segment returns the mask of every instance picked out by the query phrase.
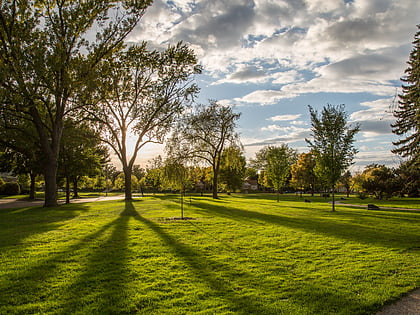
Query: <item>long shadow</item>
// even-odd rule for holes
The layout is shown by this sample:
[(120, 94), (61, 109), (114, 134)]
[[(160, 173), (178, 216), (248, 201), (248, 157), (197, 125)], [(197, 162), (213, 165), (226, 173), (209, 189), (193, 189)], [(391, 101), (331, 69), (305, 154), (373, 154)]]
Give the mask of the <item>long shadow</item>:
[[(376, 228), (372, 223), (381, 224), (380, 217), (375, 217), (375, 221), (352, 223), (350, 222), (342, 223), (338, 220), (331, 219), (332, 216), (339, 216), (339, 218), (348, 218), (353, 220), (357, 219), (357, 214), (352, 214), (348, 212), (326, 213), (324, 217), (304, 216), (293, 217), (282, 213), (271, 214), (249, 210), (245, 210), (230, 206), (229, 207), (216, 204), (204, 203), (196, 200), (193, 205), (201, 210), (199, 211), (211, 215), (215, 215), (236, 221), (273, 224), (290, 228), (303, 230), (314, 233), (319, 233), (361, 243), (375, 244), (383, 247), (398, 248), (404, 249), (412, 247), (416, 242), (420, 244), (420, 233), (395, 231), (387, 231)], [(411, 215), (405, 220), (409, 220), (413, 226), (419, 226), (420, 222), (420, 215), (416, 216)], [(386, 218), (382, 221), (386, 223)], [(288, 206), (286, 208), (293, 208)]]
[[(134, 218), (143, 223), (153, 231), (163, 240), (165, 244), (171, 248), (176, 256), (186, 264), (197, 279), (206, 283), (213, 292), (214, 296), (222, 297), (229, 306), (229, 311), (241, 314), (277, 314), (282, 313), (283, 308), (282, 301), (267, 305), (268, 300), (264, 302), (264, 295), (257, 299), (253, 298), (235, 290), (235, 284), (229, 283), (229, 279), (240, 277), (240, 282), (244, 283), (251, 288), (258, 288), (262, 295), (265, 292), (264, 283), (268, 281), (266, 290), (272, 294), (273, 287), (271, 287), (269, 278), (265, 275), (251, 274), (241, 270), (236, 270), (232, 269), (232, 265), (227, 265), (214, 261), (186, 244), (181, 242), (161, 228), (158, 224), (139, 215)], [(296, 287), (292, 290), (288, 298), (289, 302), (300, 306), (304, 313), (313, 314), (326, 314), (339, 313), (343, 306), (349, 309), (356, 310), (362, 309), (365, 307), (361, 301), (351, 299), (345, 293), (333, 292), (326, 287), (322, 288), (314, 285), (307, 281), (295, 283)], [(237, 256), (238, 251), (227, 244), (219, 244), (223, 247), (233, 256)], [(203, 233), (209, 234), (193, 222), (188, 222)], [(275, 283), (280, 295), (282, 294), (281, 283)], [(241, 259), (253, 259), (243, 255), (244, 253), (239, 253)], [(215, 270), (223, 270), (223, 273), (215, 274)], [(217, 243), (219, 241), (210, 235)], [(324, 308), (329, 307), (328, 311)]]
[[(252, 301), (247, 297), (235, 293), (235, 288), (225, 280), (215, 274), (212, 270), (225, 270), (226, 274), (233, 271), (228, 270), (229, 267), (217, 262), (204, 256), (187, 245), (183, 244), (167, 233), (157, 224), (138, 215), (135, 218), (144, 224), (153, 231), (171, 248), (176, 256), (189, 266), (189, 270), (201, 281), (204, 281), (212, 290), (214, 295), (223, 298), (230, 306), (229, 310), (246, 314), (278, 314), (278, 309), (276, 310), (270, 308), (256, 301)], [(234, 273), (243, 273), (241, 270)]]
[(135, 305), (129, 306), (127, 302), (130, 301), (130, 295), (127, 291), (127, 281), (131, 280), (127, 263), (128, 239), (128, 223), (131, 217), (138, 215), (131, 201), (125, 201), (125, 206), (123, 211), (117, 219), (112, 222), (112, 232), (108, 239), (102, 243), (100, 248), (92, 254), (82, 273), (78, 275), (78, 278), (68, 287), (64, 296), (67, 301), (63, 306), (60, 313), (65, 314), (83, 313), (86, 314), (93, 312), (92, 305), (94, 305), (94, 312), (102, 314), (124, 314), (135, 313), (136, 309)]
[(0, 210), (0, 249), (9, 246), (13, 246), (20, 245), (22, 240), (30, 236), (54, 230), (63, 225), (68, 221), (78, 216), (82, 213), (88, 210), (88, 206), (83, 204), (71, 204), (52, 208), (34, 207), (4, 209)]

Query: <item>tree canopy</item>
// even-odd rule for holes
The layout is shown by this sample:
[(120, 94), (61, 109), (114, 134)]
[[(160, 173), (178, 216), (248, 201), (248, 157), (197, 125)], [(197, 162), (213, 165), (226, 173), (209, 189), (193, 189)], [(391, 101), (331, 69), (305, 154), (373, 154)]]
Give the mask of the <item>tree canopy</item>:
[[(198, 64), (194, 52), (184, 44), (179, 43), (162, 51), (149, 51), (145, 43), (138, 45), (134, 45), (119, 53), (114, 58), (103, 61), (98, 76), (97, 95), (92, 98), (92, 104), (83, 107), (83, 111), (97, 124), (101, 139), (110, 146), (121, 162), (125, 178), (125, 199), (131, 199), (131, 175), (133, 166), (141, 148), (148, 143), (163, 143), (164, 138), (171, 128), (179, 115), (183, 112), (188, 101), (192, 100), (199, 89), (192, 82), (192, 75), (201, 72), (201, 68)], [(128, 146), (129, 137), (132, 137), (133, 147), (130, 153)]]
[(126, 1), (113, 1), (95, 0), (73, 1), (38, 0), (30, 1), (6, 0), (0, 4), (0, 86), (1, 109), (16, 119), (22, 119), (34, 125), (41, 148), (44, 154), (44, 171), (46, 184), (45, 199), (45, 206), (56, 206), (56, 179), (60, 146), (64, 119), (77, 104), (76, 99), (78, 94), (85, 89), (101, 60), (107, 58), (123, 48), (125, 38), (137, 24), (152, 0)]
[(236, 122), (240, 118), (240, 113), (235, 113), (231, 107), (224, 106), (213, 100), (208, 106), (200, 104), (195, 107), (192, 112), (184, 116), (177, 125), (172, 136), (167, 143), (168, 156), (175, 156), (203, 161), (212, 167), (213, 175), (213, 198), (218, 198), (218, 178), (221, 162), (221, 156), (225, 147), (229, 145), (237, 145), (239, 142), (239, 137), (235, 130)]
[(336, 185), (342, 174), (352, 163), (354, 157), (357, 152), (353, 145), (355, 139), (354, 138), (360, 128), (359, 124), (353, 127), (347, 124), (347, 115), (343, 104), (335, 106), (329, 104), (323, 108), (320, 116), (316, 110), (309, 106), (312, 127), (311, 132), (312, 140), (305, 139), (315, 154), (317, 163), (318, 173), (323, 175), (332, 191), (333, 198), (332, 207), (332, 211), (335, 211), (334, 193)]

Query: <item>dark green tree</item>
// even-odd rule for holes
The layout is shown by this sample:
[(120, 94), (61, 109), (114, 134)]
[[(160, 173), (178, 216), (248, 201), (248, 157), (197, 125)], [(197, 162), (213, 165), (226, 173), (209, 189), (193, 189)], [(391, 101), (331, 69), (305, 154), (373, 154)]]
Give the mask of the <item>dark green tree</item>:
[(406, 195), (414, 198), (420, 196), (420, 167), (410, 161), (407, 161), (400, 164), (396, 171), (397, 179), (397, 185), (400, 195)]
[(324, 178), (331, 189), (332, 195), (332, 211), (335, 211), (335, 193), (336, 185), (343, 173), (352, 163), (354, 157), (357, 152), (353, 145), (355, 134), (361, 129), (359, 125), (353, 126), (349, 126), (347, 122), (347, 115), (343, 104), (335, 106), (329, 104), (323, 108), (321, 115), (309, 105), (312, 129), (311, 127), (313, 140), (306, 140), (316, 157), (318, 173)]
[(137, 24), (153, 0), (123, 1), (89, 0), (77, 1), (35, 0), (31, 1), (5, 0), (0, 2), (0, 90), (1, 99), (0, 106), (16, 119), (22, 119), (33, 125), (37, 133), (39, 144), (44, 155), (43, 164), (45, 180), (45, 206), (57, 206), (56, 184), (59, 153), (65, 118), (77, 104), (76, 99), (78, 94), (87, 89), (100, 61), (111, 56), (124, 47), (124, 40)]
[(186, 115), (178, 124), (171, 138), (167, 143), (167, 152), (170, 157), (180, 157), (184, 159), (188, 158), (203, 161), (212, 167), (213, 174), (212, 185), (212, 194), (214, 199), (218, 199), (218, 186), (221, 157), (223, 151), (226, 146), (239, 144), (239, 137), (235, 130), (236, 125), (236, 121), (240, 118), (240, 114), (233, 111), (231, 107), (223, 106), (213, 100), (208, 106), (200, 104), (191, 113)]
[(3, 153), (0, 159), (0, 171), (11, 172), (16, 175), (29, 175), (30, 180), (29, 199), (35, 199), (35, 177), (43, 173), (41, 165), (44, 157), (41, 151), (34, 126), (23, 120), (17, 118), (12, 115), (8, 115), (8, 111), (1, 111), (0, 116), (0, 149)]
[(64, 120), (64, 127), (59, 158), (58, 178), (65, 179), (66, 195), (66, 203), (70, 203), (70, 183), (73, 184), (74, 197), (78, 197), (78, 182), (81, 177), (99, 175), (102, 171), (102, 166), (106, 161), (108, 157), (107, 149), (100, 142), (94, 130), (85, 123), (78, 123), (70, 119)]
[(397, 109), (394, 111), (394, 115), (397, 119), (392, 130), (396, 135), (405, 137), (393, 143), (396, 147), (393, 152), (405, 157), (406, 157), (419, 167), (420, 167), (420, 25), (417, 25), (418, 30), (415, 35), (413, 42), (414, 46), (410, 54), (408, 63), (409, 67), (405, 70), (406, 76), (400, 79), (405, 83), (402, 86), (402, 94), (399, 95), (399, 100)]

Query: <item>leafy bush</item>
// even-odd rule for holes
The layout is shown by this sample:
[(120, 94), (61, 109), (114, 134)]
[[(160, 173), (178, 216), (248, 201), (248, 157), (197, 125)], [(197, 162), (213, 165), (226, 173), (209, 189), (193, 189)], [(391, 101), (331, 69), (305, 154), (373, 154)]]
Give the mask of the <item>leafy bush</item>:
[(358, 198), (362, 200), (366, 199), (367, 198), (368, 198), (367, 194), (364, 192), (359, 192), (358, 194)]
[(14, 182), (8, 182), (1, 186), (0, 189), (0, 194), (5, 195), (15, 195), (20, 194), (20, 187), (18, 183)]

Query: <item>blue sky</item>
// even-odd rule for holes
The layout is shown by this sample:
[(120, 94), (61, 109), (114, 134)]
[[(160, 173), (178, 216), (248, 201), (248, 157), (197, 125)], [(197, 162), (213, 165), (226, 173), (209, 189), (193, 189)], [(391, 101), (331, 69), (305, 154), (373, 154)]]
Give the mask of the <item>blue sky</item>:
[[(235, 106), (235, 110), (242, 113), (238, 130), (248, 158), (265, 145), (277, 145), (285, 143), (301, 152), (309, 151), (304, 140), (310, 133), (309, 105), (320, 111), (326, 104), (345, 104), (350, 122), (362, 124), (355, 144), (359, 151), (352, 169), (356, 172), (371, 162), (395, 166), (400, 160), (390, 152), (395, 137), (391, 132), (390, 125), (394, 120), (391, 112), (395, 94), (399, 92), (401, 84), (399, 80), (404, 74), (416, 29), (416, 24), (420, 23), (420, 6), (417, 0), (192, 0), (155, 0), (135, 30), (128, 38), (128, 42), (149, 41), (151, 47), (165, 46), (181, 40), (189, 44), (195, 51), (205, 71), (195, 79), (201, 89), (199, 101), (206, 104), (209, 99), (215, 99), (224, 104)], [(148, 146), (141, 154), (140, 163), (144, 164), (161, 149), (156, 146)]]

